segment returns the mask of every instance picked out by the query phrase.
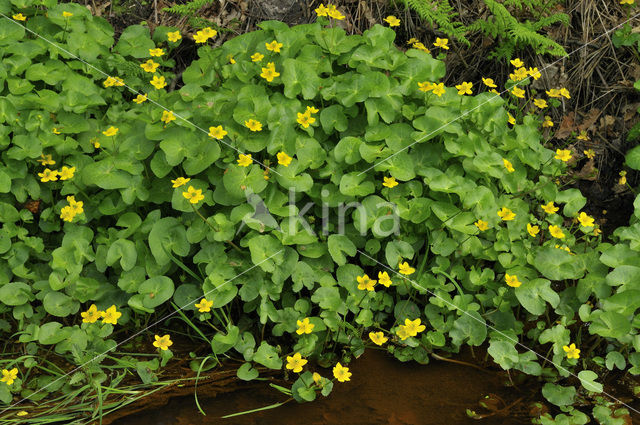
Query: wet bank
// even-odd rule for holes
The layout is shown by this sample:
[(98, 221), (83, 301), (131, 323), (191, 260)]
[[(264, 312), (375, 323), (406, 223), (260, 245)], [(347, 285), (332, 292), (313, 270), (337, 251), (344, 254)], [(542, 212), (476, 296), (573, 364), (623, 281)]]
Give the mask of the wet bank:
[[(530, 423), (526, 400), (531, 391), (505, 387), (503, 373), (479, 370), (469, 366), (434, 360), (428, 365), (420, 365), (414, 362), (402, 363), (383, 351), (367, 350), (363, 356), (353, 361), (349, 366), (353, 374), (349, 383), (335, 383), (333, 392), (326, 398), (320, 397), (312, 403), (299, 404), (293, 401), (274, 409), (226, 419), (220, 417), (257, 408), (286, 400), (286, 396), (269, 387), (267, 382), (261, 382), (257, 387), (254, 382), (240, 390), (207, 399), (200, 398), (200, 404), (207, 416), (202, 416), (197, 410), (193, 396), (172, 398), (165, 406), (118, 419), (112, 425), (140, 425), (152, 423), (158, 425), (222, 424), (227, 425), (250, 425), (266, 424), (297, 425), (334, 424), (367, 425), (385, 424), (394, 425), (452, 425), (473, 423), (490, 425)], [(489, 417), (479, 420), (470, 419), (466, 413), (467, 408)], [(330, 376), (330, 370), (318, 370), (324, 376)]]

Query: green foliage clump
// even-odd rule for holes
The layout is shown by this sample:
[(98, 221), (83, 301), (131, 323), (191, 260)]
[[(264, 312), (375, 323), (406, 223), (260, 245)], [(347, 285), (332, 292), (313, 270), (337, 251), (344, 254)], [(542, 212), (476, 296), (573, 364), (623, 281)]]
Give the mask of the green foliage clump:
[[(594, 368), (621, 369), (640, 375), (640, 340), (638, 336), (640, 221), (617, 231), (615, 243), (602, 243), (592, 219), (581, 210), (587, 202), (578, 190), (558, 187), (572, 153), (567, 150), (552, 151), (544, 146), (539, 112), (524, 109), (524, 101), (480, 90), (469, 97), (444, 84), (445, 64), (420, 49), (398, 50), (393, 29), (377, 25), (360, 35), (347, 36), (343, 28), (327, 26), (327, 20), (291, 27), (276, 21), (263, 22), (259, 30), (236, 37), (217, 48), (200, 46), (197, 59), (183, 72), (180, 90), (167, 90), (175, 64), (166, 58), (179, 44), (175, 28), (130, 26), (115, 44), (112, 27), (74, 3), (24, 10), (27, 26), (85, 61), (81, 61), (11, 22), (0, 26), (0, 333), (12, 351), (0, 358), (0, 368), (17, 377), (0, 383), (0, 402), (7, 406), (16, 396), (38, 401), (50, 394), (86, 400), (118, 385), (129, 372), (146, 385), (156, 381), (173, 354), (164, 335), (183, 333), (208, 351), (190, 364), (195, 371), (228, 358), (243, 359), (238, 378), (257, 379), (260, 366), (294, 374), (290, 394), (300, 403), (331, 392), (332, 378), (315, 379), (302, 359), (333, 367), (337, 381), (348, 379), (348, 372), (336, 366), (377, 343), (401, 361), (428, 363), (433, 351), (457, 353), (463, 346), (488, 345), (488, 354), (502, 368), (545, 378), (548, 384), (542, 394), (559, 407), (573, 404), (578, 395), (602, 392)], [(46, 358), (53, 355), (80, 367), (63, 369)], [(144, 72), (122, 74), (122, 60), (139, 66)], [(18, 13), (11, 3), (1, 0), (0, 13)], [(545, 362), (522, 344), (550, 358)], [(25, 206), (36, 199), (41, 207)], [(506, 110), (518, 110), (516, 120)]]

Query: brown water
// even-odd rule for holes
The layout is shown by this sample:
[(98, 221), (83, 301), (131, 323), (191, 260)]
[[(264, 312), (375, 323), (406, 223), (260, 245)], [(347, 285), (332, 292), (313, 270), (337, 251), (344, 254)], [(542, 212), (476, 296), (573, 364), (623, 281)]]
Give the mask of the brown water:
[[(502, 374), (481, 371), (468, 366), (433, 360), (429, 365), (420, 365), (414, 362), (402, 363), (382, 351), (368, 350), (362, 357), (352, 362), (349, 366), (352, 373), (351, 381), (346, 383), (335, 383), (333, 392), (326, 398), (320, 396), (315, 402), (300, 404), (293, 401), (275, 409), (222, 420), (221, 416), (257, 408), (286, 400), (286, 396), (269, 387), (266, 382), (208, 399), (200, 399), (200, 403), (207, 416), (202, 416), (197, 410), (193, 397), (174, 397), (164, 406), (116, 420), (112, 425), (186, 425), (197, 424), (252, 425), (264, 424), (299, 425), (332, 424), (365, 425), (387, 424), (392, 425), (437, 425), (478, 424), (488, 425), (530, 423), (524, 401), (527, 397), (517, 389), (505, 387)], [(497, 410), (503, 411), (484, 419), (476, 420), (469, 418), (465, 412), (468, 408), (487, 415)], [(494, 409), (489, 410), (482, 408), (478, 403), (483, 400)], [(325, 376), (330, 376), (330, 370), (320, 371)], [(490, 399), (484, 398), (491, 393)]]

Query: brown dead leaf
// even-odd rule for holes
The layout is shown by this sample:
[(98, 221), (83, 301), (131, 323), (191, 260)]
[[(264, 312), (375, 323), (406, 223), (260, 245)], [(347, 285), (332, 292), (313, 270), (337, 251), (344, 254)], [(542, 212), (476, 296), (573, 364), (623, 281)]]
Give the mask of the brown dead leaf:
[(582, 122), (578, 127), (579, 132), (580, 131), (584, 131), (588, 130), (594, 125), (601, 113), (600, 109), (596, 108), (593, 109), (589, 111), (589, 112), (584, 118)]
[(589, 159), (585, 164), (580, 171), (574, 173), (574, 176), (579, 179), (582, 180), (594, 181), (597, 180), (598, 170), (596, 169), (594, 159)]
[(604, 117), (600, 119), (600, 126), (603, 130), (604, 129), (607, 127), (612, 126), (615, 122), (615, 117), (614, 117), (610, 115), (605, 115)]
[(640, 103), (630, 103), (622, 107), (622, 109), (623, 117), (624, 121), (628, 121), (634, 118), (638, 115), (638, 108), (640, 107)]
[(555, 134), (555, 137), (559, 139), (565, 139), (569, 137), (573, 131), (576, 131), (575, 117), (575, 113), (572, 111), (567, 114), (567, 115), (563, 117), (558, 130)]

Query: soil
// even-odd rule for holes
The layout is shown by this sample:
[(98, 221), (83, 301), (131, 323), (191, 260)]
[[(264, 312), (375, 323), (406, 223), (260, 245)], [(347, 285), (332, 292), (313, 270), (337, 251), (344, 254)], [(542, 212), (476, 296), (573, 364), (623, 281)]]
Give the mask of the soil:
[[(413, 362), (402, 363), (381, 350), (367, 350), (364, 355), (349, 365), (352, 375), (350, 383), (335, 383), (333, 391), (327, 398), (321, 397), (311, 403), (299, 404), (293, 401), (274, 409), (221, 420), (222, 416), (258, 408), (287, 400), (287, 396), (269, 387), (267, 382), (249, 383), (238, 391), (207, 399), (200, 397), (199, 402), (207, 416), (202, 416), (197, 410), (193, 396), (172, 398), (166, 405), (116, 420), (112, 422), (104, 418), (113, 425), (139, 425), (152, 423), (159, 425), (215, 424), (234, 425), (251, 425), (276, 423), (282, 425), (299, 425), (302, 420), (306, 425), (325, 424), (372, 425), (381, 424), (404, 425), (452, 425), (474, 423), (489, 425), (530, 423), (529, 408), (525, 403), (533, 392), (532, 386), (515, 389), (506, 387), (504, 372), (485, 371), (449, 362), (435, 361), (423, 366)], [(467, 416), (466, 408), (488, 416), (477, 422)], [(331, 376), (331, 370), (318, 370), (324, 377)], [(481, 400), (489, 409), (480, 406)]]

